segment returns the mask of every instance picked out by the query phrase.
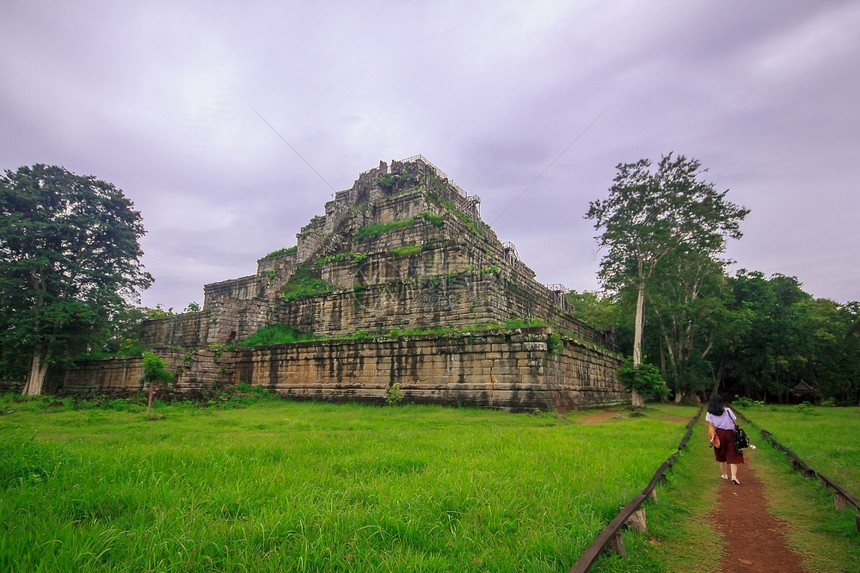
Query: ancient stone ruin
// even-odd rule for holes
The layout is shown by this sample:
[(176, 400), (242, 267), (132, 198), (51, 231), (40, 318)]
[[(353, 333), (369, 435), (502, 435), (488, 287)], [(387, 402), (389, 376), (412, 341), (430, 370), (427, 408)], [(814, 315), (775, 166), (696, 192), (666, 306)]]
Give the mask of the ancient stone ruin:
[[(297, 245), (260, 258), (254, 275), (206, 285), (203, 310), (145, 322), (142, 343), (169, 361), (176, 375), (176, 392), (203, 393), (245, 383), (299, 399), (383, 402), (396, 383), (406, 402), (463, 404), (509, 409), (568, 409), (628, 402), (630, 397), (615, 377), (620, 361), (609, 338), (576, 318), (567, 310), (564, 288), (542, 286), (509, 243), (502, 243), (480, 216), (480, 198), (468, 195), (421, 155), (363, 172), (350, 189), (338, 193), (297, 235)], [(88, 361), (67, 372), (63, 385), (64, 392), (120, 392), (140, 389), (140, 358)], [(244, 347), (236, 344), (269, 325), (289, 325), (294, 331), (316, 335), (317, 340), (272, 346)]]

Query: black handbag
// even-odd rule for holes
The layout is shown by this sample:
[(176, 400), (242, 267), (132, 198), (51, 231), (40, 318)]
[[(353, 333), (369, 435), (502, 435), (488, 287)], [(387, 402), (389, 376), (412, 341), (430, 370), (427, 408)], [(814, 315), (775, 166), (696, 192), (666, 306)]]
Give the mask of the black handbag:
[(741, 454), (743, 449), (749, 447), (750, 444), (748, 436), (742, 428), (738, 426), (735, 426), (735, 432), (734, 430), (735, 440), (735, 448), (738, 454)]

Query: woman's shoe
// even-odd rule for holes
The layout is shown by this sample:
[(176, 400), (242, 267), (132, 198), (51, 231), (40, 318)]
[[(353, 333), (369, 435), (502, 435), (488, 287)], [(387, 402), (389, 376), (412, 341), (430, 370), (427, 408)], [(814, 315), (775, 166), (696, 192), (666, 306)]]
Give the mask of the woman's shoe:
[(735, 477), (731, 477), (733, 478), (731, 480), (734, 485), (740, 485), (740, 481)]
[(726, 480), (730, 479), (729, 478), (728, 475), (723, 474), (722, 476), (721, 474), (721, 479)]

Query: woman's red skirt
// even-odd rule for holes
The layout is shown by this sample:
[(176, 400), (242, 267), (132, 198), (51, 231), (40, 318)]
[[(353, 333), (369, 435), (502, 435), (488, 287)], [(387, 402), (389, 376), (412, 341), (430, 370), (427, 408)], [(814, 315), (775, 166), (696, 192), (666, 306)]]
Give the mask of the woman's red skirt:
[(717, 428), (715, 428), (720, 442), (720, 448), (715, 447), (714, 452), (716, 461), (721, 462), (726, 462), (732, 464), (744, 464), (744, 459), (742, 453), (738, 453), (734, 444), (735, 442), (734, 431)]

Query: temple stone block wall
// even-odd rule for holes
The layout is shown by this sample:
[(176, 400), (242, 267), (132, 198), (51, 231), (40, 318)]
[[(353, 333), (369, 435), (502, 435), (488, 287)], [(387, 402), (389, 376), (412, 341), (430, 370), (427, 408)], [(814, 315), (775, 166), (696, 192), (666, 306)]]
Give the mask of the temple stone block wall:
[[(313, 217), (296, 235), (295, 244), (258, 259), (256, 274), (205, 285), (203, 310), (144, 322), (142, 344), (165, 354), (177, 374), (177, 391), (193, 393), (243, 381), (268, 387), (280, 393), (309, 398), (379, 400), (396, 380), (413, 401), (475, 404), (509, 409), (581, 407), (585, 403), (606, 404), (630, 400), (613, 373), (619, 365), (612, 339), (570, 314), (563, 287), (547, 287), (535, 280), (535, 272), (524, 263), (511, 243), (502, 243), (480, 216), (480, 198), (465, 192), (423, 157), (417, 156), (362, 172), (351, 188), (338, 192), (325, 205), (325, 215)], [(132, 391), (139, 386), (135, 360), (92, 361), (68, 372), (65, 391)], [(359, 337), (353, 340), (333, 340), (235, 351), (235, 355), (221, 352), (270, 325), (286, 325), (299, 332), (325, 337)], [(553, 330), (459, 336), (452, 333), (522, 323), (538, 318)], [(446, 328), (448, 333), (389, 340), (379, 337), (419, 331), (440, 333)], [(562, 352), (547, 352), (549, 336), (567, 338)]]
[(620, 362), (617, 356), (602, 350), (583, 346), (572, 340), (563, 340), (564, 349), (555, 354), (549, 350), (549, 329), (525, 329), (511, 332), (479, 332), (453, 337), (426, 335), (387, 340), (311, 342), (236, 352), (235, 380), (298, 399), (383, 403), (390, 388), (398, 383), (406, 402), (472, 405), (516, 411), (539, 409), (562, 411), (587, 407), (623, 404), (629, 400), (629, 394), (618, 385), (615, 375)]
[[(174, 382), (170, 388), (171, 392), (186, 395), (204, 395), (233, 384), (235, 362), (233, 353), (207, 349), (186, 350), (171, 348), (157, 348), (153, 351), (164, 359), (167, 369), (174, 374)], [(130, 357), (93, 360), (80, 363), (76, 368), (67, 370), (61, 391), (68, 394), (110, 394), (123, 395), (144, 390), (141, 380), (143, 373), (142, 357)]]

